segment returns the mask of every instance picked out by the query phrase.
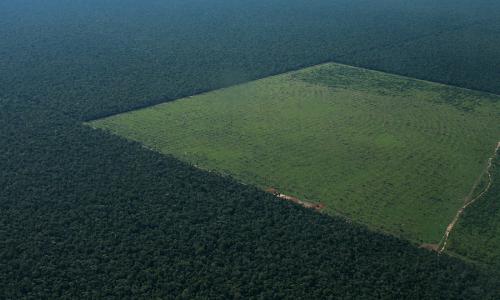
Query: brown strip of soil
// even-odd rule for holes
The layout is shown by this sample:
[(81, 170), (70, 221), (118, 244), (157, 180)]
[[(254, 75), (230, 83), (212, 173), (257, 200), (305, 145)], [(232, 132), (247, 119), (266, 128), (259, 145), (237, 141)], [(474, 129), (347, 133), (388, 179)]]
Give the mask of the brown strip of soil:
[(281, 193), (276, 189), (272, 187), (269, 188), (265, 190), (265, 191), (272, 194), (281, 199), (300, 205), (306, 208), (315, 210), (319, 212), (323, 210), (325, 207), (325, 205), (321, 203), (313, 203), (301, 200), (293, 196), (287, 195)]

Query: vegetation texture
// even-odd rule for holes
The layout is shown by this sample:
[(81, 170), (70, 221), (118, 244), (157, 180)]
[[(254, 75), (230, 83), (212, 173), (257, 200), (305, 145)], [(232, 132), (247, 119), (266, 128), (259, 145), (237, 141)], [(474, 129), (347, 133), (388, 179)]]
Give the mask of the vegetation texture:
[[(271, 195), (197, 169), (175, 160), (145, 149), (139, 144), (105, 134), (87, 127), (72, 126), (72, 120), (41, 108), (26, 112), (20, 117), (16, 112), (19, 106), (2, 105), (0, 112), (0, 140), (12, 146), (0, 153), (2, 163), (0, 201), (1, 236), (0, 245), (0, 291), (4, 298), (169, 298), (173, 295), (183, 298), (297, 298), (384, 298), (492, 298), (500, 292), (493, 277), (489, 278), (456, 259), (419, 249), (404, 241), (388, 236), (374, 233), (339, 219), (326, 216), (277, 199)], [(14, 154), (20, 160), (11, 160)]]
[[(490, 173), (492, 177), (492, 183), (490, 188), (483, 196), (464, 212), (464, 215), (458, 223), (456, 228), (450, 239), (450, 251), (454, 252), (462, 256), (482, 263), (487, 266), (493, 266), (496, 270), (500, 270), (500, 192), (500, 160), (497, 156), (492, 165)], [(480, 185), (478, 191), (485, 187)]]
[(447, 225), (463, 202), (481, 171), (500, 135), (500, 97), (337, 64), (326, 64), (180, 100), (96, 121), (91, 126), (104, 128), (205, 169), (231, 175), (246, 183), (255, 184), (263, 189), (274, 187), (283, 193), (326, 205), (326, 210), (418, 242), (438, 243)]
[(82, 126), (81, 122), (328, 61), (335, 61), (500, 93), (500, 30), (500, 2), (487, 0), (383, 0), (377, 1), (355, 0), (255, 0), (251, 1), (205, 0), (95, 0), (75, 1), (1, 0), (0, 13), (0, 299), (115, 298), (296, 298), (499, 298), (498, 280), (458, 260), (417, 249), (405, 242), (279, 201), (267, 194), (145, 149), (139, 144)]

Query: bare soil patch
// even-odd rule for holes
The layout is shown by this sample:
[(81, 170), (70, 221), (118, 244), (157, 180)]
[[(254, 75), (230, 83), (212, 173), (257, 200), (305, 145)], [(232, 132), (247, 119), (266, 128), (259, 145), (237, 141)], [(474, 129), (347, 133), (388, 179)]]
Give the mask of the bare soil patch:
[(321, 212), (325, 207), (325, 205), (321, 203), (314, 203), (302, 200), (296, 197), (280, 193), (276, 188), (271, 187), (265, 190), (265, 191), (274, 195), (279, 198), (302, 206), (306, 208), (315, 210), (319, 212)]

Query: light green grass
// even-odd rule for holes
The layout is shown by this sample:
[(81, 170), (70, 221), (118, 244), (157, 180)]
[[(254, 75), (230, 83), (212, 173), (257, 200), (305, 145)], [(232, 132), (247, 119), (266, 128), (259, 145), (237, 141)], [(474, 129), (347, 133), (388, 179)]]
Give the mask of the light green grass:
[(140, 142), (163, 153), (169, 154), (202, 168), (231, 175), (241, 181), (264, 188), (272, 186), (283, 192), (314, 202), (325, 203), (327, 213), (340, 214), (374, 228), (420, 242), (437, 243), (478, 176), (500, 135), (500, 97), (379, 72), (330, 63), (203, 94), (95, 121), (91, 125)]
[[(483, 264), (500, 272), (500, 158), (497, 156), (493, 162), (490, 171), (492, 178), (492, 184), (486, 193), (473, 204), (466, 209), (462, 217), (458, 222), (450, 236), (448, 250), (461, 256)], [(484, 179), (485, 183), (477, 187), (477, 191), (484, 191), (488, 181)], [(485, 179), (489, 177), (485, 174)]]

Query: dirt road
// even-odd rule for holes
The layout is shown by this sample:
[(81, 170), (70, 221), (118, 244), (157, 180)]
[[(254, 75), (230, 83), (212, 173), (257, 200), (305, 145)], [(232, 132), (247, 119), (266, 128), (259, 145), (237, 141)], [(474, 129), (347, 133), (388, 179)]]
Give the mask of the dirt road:
[[(490, 188), (493, 182), (493, 179), (490, 170), (492, 166), (494, 158), (495, 159), (500, 148), (500, 142), (498, 142), (494, 151), (493, 155), (488, 159), (488, 163), (486, 168), (481, 177), (485, 174), (488, 176), (488, 182), (486, 186), (475, 198), (469, 199), (471, 197), (467, 197), (463, 206), (459, 209), (451, 223), (447, 227), (442, 239), (438, 252), (441, 253), (446, 250), (446, 245), (447, 247), (449, 237), (454, 228), (464, 211), (468, 207), (474, 203), (482, 197)], [(477, 184), (475, 184), (472, 189), (471, 196), (475, 189)]]

